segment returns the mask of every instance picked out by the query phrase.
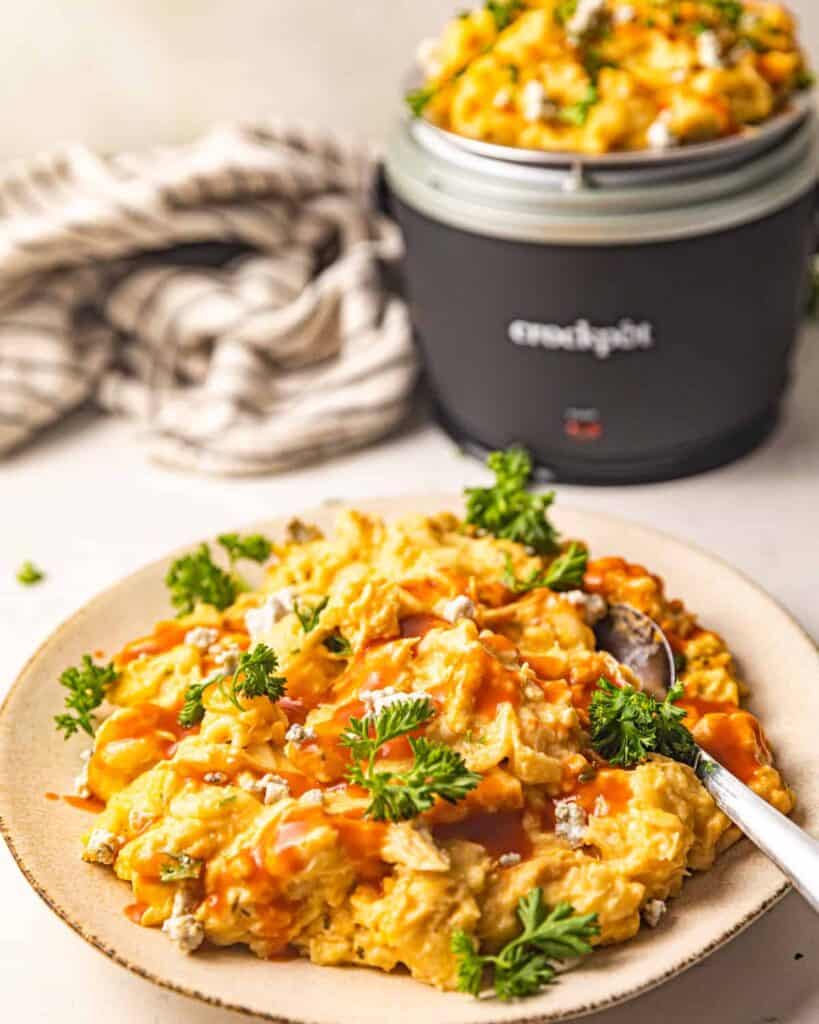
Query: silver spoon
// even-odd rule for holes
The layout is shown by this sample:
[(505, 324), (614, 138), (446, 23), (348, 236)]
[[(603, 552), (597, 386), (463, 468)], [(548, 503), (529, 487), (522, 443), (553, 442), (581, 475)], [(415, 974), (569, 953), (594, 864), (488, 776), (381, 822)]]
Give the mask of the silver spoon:
[[(772, 860), (813, 908), (819, 913), (819, 842), (770, 805), (702, 749), (698, 747), (694, 769), (699, 779), (719, 807), (766, 856)], [(632, 670), (644, 690), (662, 700), (676, 681), (677, 671), (673, 652), (660, 627), (649, 617), (626, 605), (611, 605), (606, 616), (593, 626), (599, 649), (606, 651)]]

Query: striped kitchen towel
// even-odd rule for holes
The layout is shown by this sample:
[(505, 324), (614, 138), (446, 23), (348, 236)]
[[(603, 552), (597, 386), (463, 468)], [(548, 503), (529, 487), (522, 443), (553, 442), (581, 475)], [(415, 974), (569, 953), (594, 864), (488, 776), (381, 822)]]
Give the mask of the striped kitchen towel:
[(398, 228), (373, 210), (369, 197), (374, 163), (368, 155), (323, 136), (266, 123), (219, 129), (194, 144), (105, 158), (80, 147), (9, 167), (0, 177), (0, 454), (10, 452), (87, 400), (143, 423), (151, 456), (170, 465), (208, 473), (247, 474), (280, 470), (371, 441), (392, 429), (408, 410), (417, 370), (405, 302), (388, 288), (388, 265), (401, 256)]

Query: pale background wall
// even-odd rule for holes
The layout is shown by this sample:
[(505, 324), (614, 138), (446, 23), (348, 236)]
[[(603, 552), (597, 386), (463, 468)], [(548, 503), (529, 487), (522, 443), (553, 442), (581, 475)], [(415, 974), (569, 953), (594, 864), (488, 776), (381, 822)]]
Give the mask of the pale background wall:
[[(106, 149), (189, 138), (216, 120), (276, 114), (342, 128), (373, 140), (382, 137), (393, 115), (404, 74), (417, 41), (435, 30), (452, 10), (468, 5), (465, 0), (78, 0), (5, 0), (0, 46), (3, 87), (0, 122), (0, 159), (27, 155), (67, 140), (81, 140)], [(791, 5), (802, 17), (804, 39), (819, 67), (819, 0), (797, 0)]]

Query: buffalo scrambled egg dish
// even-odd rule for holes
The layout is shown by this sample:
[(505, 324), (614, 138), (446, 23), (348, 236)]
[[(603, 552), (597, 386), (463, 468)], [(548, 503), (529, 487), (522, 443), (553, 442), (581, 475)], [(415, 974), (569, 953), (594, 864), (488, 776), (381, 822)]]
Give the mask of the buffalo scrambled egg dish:
[[(654, 926), (691, 871), (704, 871), (739, 836), (687, 765), (654, 753), (631, 768), (611, 765), (590, 744), (589, 704), (601, 676), (620, 688), (636, 682), (628, 669), (596, 648), (592, 626), (611, 602), (626, 603), (651, 615), (666, 633), (680, 659), (685, 721), (698, 742), (779, 810), (790, 811), (793, 798), (775, 769), (759, 722), (739, 705), (744, 690), (723, 639), (699, 625), (679, 601), (667, 599), (660, 578), (618, 557), (589, 558), (580, 544), (569, 546), (582, 559), (576, 587), (561, 591), (542, 584), (557, 555), (539, 556), (515, 540), (497, 538), (447, 513), (391, 524), (351, 510), (340, 515), (330, 538), (299, 524), (292, 539), (272, 544), (263, 587), (238, 593), (224, 609), (204, 603), (127, 645), (113, 660), (106, 698), (114, 710), (101, 722), (77, 790), (102, 810), (84, 840), (84, 860), (109, 866), (134, 892), (127, 914), (143, 926), (160, 926), (183, 951), (242, 943), (263, 959), (300, 954), (319, 964), (359, 964), (390, 971), (402, 964), (418, 980), (450, 991), (460, 984), (453, 932), (473, 951), (495, 952), (517, 934), (520, 902), (535, 890), (545, 905), (596, 917), (590, 943), (614, 944), (635, 936), (643, 921)], [(460, 789), (417, 800), (415, 817), (373, 815), (361, 772), (353, 776), (349, 729), (414, 703), (425, 708), (417, 728), (377, 747), (371, 767), (398, 780), (426, 741), (461, 773)], [(279, 654), (274, 693), (251, 697), (223, 685), (245, 651), (262, 643)]]
[(483, 7), (462, 13), (447, 26), (441, 38), (424, 41), (418, 51), (425, 76), (424, 85), (406, 96), (411, 109), (440, 127), (466, 137), (507, 146), (597, 154), (620, 150), (663, 149), (732, 135), (781, 111), (795, 91), (809, 86), (813, 80), (796, 39), (795, 20), (785, 8), (776, 3), (732, 0), (491, 0)]

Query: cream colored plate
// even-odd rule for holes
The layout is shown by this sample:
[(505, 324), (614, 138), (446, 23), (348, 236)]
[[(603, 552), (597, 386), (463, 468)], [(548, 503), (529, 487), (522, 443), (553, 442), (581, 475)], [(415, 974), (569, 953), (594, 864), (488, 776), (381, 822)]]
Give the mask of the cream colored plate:
[[(189, 958), (177, 953), (160, 931), (139, 928), (122, 915), (131, 891), (106, 870), (80, 862), (79, 837), (90, 821), (88, 814), (44, 798), (46, 791), (69, 792), (84, 740), (64, 741), (51, 724), (63, 701), (57, 675), (86, 652), (101, 648), (109, 655), (171, 612), (163, 580), (171, 555), (122, 581), (90, 602), (50, 638), (28, 663), (0, 712), (0, 828), (23, 873), (46, 902), (84, 938), (118, 963), (161, 985), (211, 1003), (281, 1021), (321, 1024), (383, 1024), (384, 1020), (430, 1024), (555, 1021), (597, 1010), (644, 992), (692, 965), (742, 930), (784, 894), (786, 886), (779, 872), (746, 842), (739, 843), (708, 873), (690, 880), (657, 931), (645, 931), (633, 942), (601, 951), (538, 997), (509, 1005), (434, 991), (403, 976), (356, 968), (321, 968), (304, 961), (262, 962), (243, 949), (201, 952)], [(683, 597), (708, 625), (726, 636), (753, 691), (750, 707), (761, 717), (783, 771), (799, 797), (798, 821), (812, 831), (819, 831), (819, 777), (816, 770), (816, 723), (819, 719), (819, 656), (813, 643), (788, 615), (751, 582), (709, 555), (648, 529), (589, 512), (558, 506), (554, 519), (565, 534), (587, 539), (594, 555), (623, 554), (665, 577), (670, 594)], [(390, 516), (462, 507), (460, 501), (437, 496), (365, 503), (363, 509)], [(332, 508), (304, 515), (326, 527), (333, 521)], [(282, 520), (260, 525), (275, 537), (282, 529)]]

